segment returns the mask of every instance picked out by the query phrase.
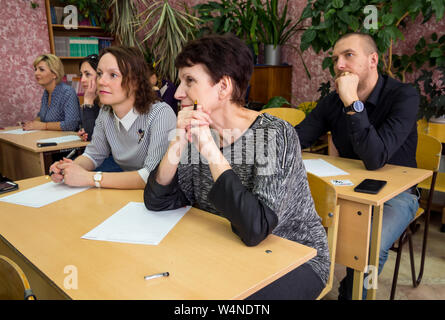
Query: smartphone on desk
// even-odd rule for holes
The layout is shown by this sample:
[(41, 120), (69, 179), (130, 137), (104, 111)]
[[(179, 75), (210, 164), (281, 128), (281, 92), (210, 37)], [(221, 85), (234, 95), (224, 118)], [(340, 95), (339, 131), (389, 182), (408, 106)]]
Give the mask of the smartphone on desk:
[(0, 184), (0, 194), (16, 190), (18, 189), (18, 184), (11, 181), (1, 181)]
[(376, 194), (386, 185), (387, 181), (370, 179), (365, 179), (353, 189), (355, 190), (353, 191), (358, 192), (372, 194)]

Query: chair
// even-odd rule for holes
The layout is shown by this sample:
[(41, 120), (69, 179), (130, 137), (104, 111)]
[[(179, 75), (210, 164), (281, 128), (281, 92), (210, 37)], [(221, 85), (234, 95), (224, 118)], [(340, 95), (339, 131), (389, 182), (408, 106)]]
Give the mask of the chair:
[(268, 108), (260, 111), (260, 113), (267, 113), (279, 118), (288, 122), (293, 126), (295, 126), (301, 122), (305, 117), (305, 113), (302, 111), (298, 109), (294, 108)]
[[(423, 274), (427, 243), (431, 205), (440, 163), (442, 145), (439, 140), (431, 136), (418, 132), (418, 141), (416, 155), (416, 159), (418, 168), (426, 169), (434, 171), (432, 177), (418, 184), (418, 188), (429, 189), (428, 197), (425, 210), (419, 207), (413, 220), (399, 238), (397, 247), (393, 246), (393, 249), (397, 250), (397, 254), (392, 286), (390, 296), (390, 300), (394, 300), (403, 245), (407, 240), (409, 245), (411, 270), (413, 286), (415, 288), (420, 284)], [(416, 276), (412, 241), (412, 230), (416, 228), (415, 224), (423, 214), (425, 217), (425, 223), (421, 255), (420, 270), (418, 276)]]
[(0, 255), (0, 300), (37, 300), (31, 289), (28, 281), (24, 273), (20, 267), (14, 262), (10, 259), (4, 256)]
[(309, 185), (314, 202), (315, 208), (322, 220), (322, 224), (325, 228), (327, 232), (329, 250), (330, 252), (330, 258), (331, 262), (328, 282), (323, 290), (318, 297), (317, 300), (322, 298), (332, 289), (334, 277), (335, 260), (337, 241), (339, 210), (339, 205), (337, 205), (337, 193), (335, 189), (331, 184), (316, 176), (308, 172), (307, 174)]
[[(445, 135), (444, 130), (445, 126), (444, 124), (434, 123), (429, 123), (423, 118), (417, 121), (417, 128), (419, 133), (428, 134), (437, 138), (440, 142), (444, 143)], [(435, 185), (435, 191), (445, 192), (445, 173), (439, 172), (438, 173)], [(441, 223), (442, 223), (440, 231), (445, 233), (445, 207), (442, 207), (442, 219)], [(430, 184), (426, 182), (422, 183), (422, 189), (428, 190)], [(431, 177), (430, 179), (428, 182), (431, 182)]]

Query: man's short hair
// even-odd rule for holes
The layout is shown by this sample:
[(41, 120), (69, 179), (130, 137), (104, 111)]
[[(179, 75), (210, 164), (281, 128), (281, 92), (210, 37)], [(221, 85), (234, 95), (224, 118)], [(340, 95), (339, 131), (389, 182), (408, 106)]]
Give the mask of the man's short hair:
[(355, 35), (361, 37), (365, 42), (367, 46), (366, 51), (370, 54), (375, 52), (378, 53), (378, 49), (376, 43), (374, 39), (371, 35), (365, 33), (359, 32), (351, 32), (353, 33), (348, 33), (341, 36), (336, 42), (337, 43), (342, 40)]

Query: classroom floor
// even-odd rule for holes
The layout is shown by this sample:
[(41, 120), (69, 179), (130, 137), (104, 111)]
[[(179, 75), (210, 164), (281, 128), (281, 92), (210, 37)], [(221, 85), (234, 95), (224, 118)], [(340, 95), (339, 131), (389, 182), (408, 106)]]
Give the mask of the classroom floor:
[[(412, 288), (411, 272), (409, 258), (408, 242), (404, 245), (399, 272), (398, 283), (395, 298), (397, 300), (445, 300), (445, 233), (440, 233), (441, 219), (441, 213), (432, 211), (431, 215), (427, 251), (425, 263), (424, 273), (421, 284), (416, 288)], [(388, 259), (380, 276), (379, 277), (377, 295), (377, 300), (389, 300), (396, 257), (396, 252), (390, 251)], [(337, 300), (339, 283), (346, 273), (344, 266), (336, 265), (333, 289), (325, 297), (326, 300)], [(413, 236), (413, 244), (415, 256), (416, 270), (418, 274), (423, 233), (423, 220), (422, 225), (418, 232)]]

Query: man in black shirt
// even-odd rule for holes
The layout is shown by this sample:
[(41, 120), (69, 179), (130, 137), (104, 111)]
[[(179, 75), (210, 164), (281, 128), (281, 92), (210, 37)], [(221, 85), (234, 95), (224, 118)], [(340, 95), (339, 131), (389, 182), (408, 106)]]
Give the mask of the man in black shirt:
[[(334, 62), (335, 80), (335, 90), (319, 102), (317, 106), (296, 128), (302, 148), (310, 147), (321, 135), (331, 131), (333, 142), (341, 157), (361, 159), (368, 170), (373, 170), (383, 167), (386, 163), (403, 166), (416, 167), (417, 128), (416, 123), (419, 101), (419, 95), (413, 87), (377, 73), (378, 58), (377, 47), (372, 37), (365, 34), (351, 33), (343, 36), (335, 44), (332, 57)], [(416, 213), (418, 205), (414, 190), (410, 189), (385, 203), (382, 225), (379, 273), (381, 272), (388, 255), (388, 250), (406, 228)], [(350, 299), (352, 294), (353, 270), (348, 268), (347, 275), (340, 284), (339, 299)], [(366, 289), (362, 295), (366, 298)]]

